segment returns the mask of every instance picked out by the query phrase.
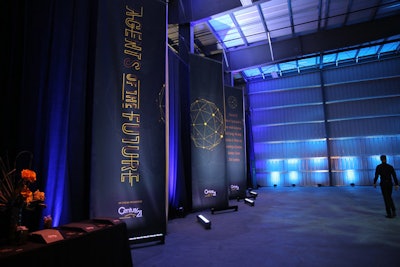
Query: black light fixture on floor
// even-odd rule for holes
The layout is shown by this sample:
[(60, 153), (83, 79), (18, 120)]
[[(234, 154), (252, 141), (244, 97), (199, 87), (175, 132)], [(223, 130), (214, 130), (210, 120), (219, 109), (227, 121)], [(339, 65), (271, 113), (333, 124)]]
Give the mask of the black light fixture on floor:
[(185, 217), (185, 212), (183, 207), (179, 207), (176, 209), (176, 213), (177, 217), (181, 218)]
[(356, 185), (353, 183), (349, 184), (353, 187)]
[(205, 229), (211, 229), (211, 221), (209, 220), (204, 216), (200, 214), (201, 215), (197, 215), (197, 218), (198, 222), (202, 224)]
[[(234, 206), (229, 206), (216, 208), (212, 207), (214, 208), (211, 208), (211, 213), (213, 214), (218, 211), (225, 211), (229, 209), (233, 209), (234, 211), (238, 211), (238, 206), (236, 205), (232, 205)], [(240, 199), (241, 198), (238, 198), (238, 202)]]
[(250, 191), (249, 193), (252, 198), (256, 199), (256, 198), (258, 195), (258, 193), (254, 191)]
[(251, 206), (254, 206), (255, 201), (248, 198), (245, 198), (244, 201), (245, 203)]

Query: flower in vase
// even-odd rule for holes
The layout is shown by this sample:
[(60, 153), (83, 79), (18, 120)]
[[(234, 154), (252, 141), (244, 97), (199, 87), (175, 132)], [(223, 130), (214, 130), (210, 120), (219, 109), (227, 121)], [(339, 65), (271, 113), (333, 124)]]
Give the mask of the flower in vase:
[[(9, 164), (0, 157), (0, 212), (12, 208), (27, 209), (32, 210), (39, 206), (45, 207), (44, 201), (45, 199), (45, 193), (34, 189), (36, 180), (36, 172), (28, 168), (24, 168), (20, 171), (17, 171), (17, 162), (20, 156), (26, 153), (31, 153), (29, 152), (25, 151), (18, 154), (14, 163), (14, 168), (11, 169)], [(32, 190), (36, 190), (33, 193)]]

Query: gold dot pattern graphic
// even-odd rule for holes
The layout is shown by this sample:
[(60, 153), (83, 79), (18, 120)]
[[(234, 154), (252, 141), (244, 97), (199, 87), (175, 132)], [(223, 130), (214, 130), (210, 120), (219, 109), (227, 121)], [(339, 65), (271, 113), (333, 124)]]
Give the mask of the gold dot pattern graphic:
[(203, 149), (212, 150), (219, 144), (224, 137), (224, 124), (223, 115), (215, 104), (205, 99), (198, 99), (192, 103), (190, 108), (191, 124), (191, 138), (195, 146)]

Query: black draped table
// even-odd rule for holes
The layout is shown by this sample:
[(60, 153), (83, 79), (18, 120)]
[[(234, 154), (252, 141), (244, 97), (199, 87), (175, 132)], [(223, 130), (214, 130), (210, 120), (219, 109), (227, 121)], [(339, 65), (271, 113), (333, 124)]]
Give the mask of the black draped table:
[[(74, 223), (55, 228), (61, 235), (61, 239), (57, 241), (47, 241), (31, 237), (25, 244), (17, 246), (15, 245), (0, 246), (0, 267), (16, 266), (63, 267), (95, 266), (126, 267), (133, 267), (126, 225), (124, 222), (112, 223), (108, 223), (100, 221), (86, 221), (81, 223)], [(92, 226), (88, 232), (82, 225), (86, 226), (88, 225)]]

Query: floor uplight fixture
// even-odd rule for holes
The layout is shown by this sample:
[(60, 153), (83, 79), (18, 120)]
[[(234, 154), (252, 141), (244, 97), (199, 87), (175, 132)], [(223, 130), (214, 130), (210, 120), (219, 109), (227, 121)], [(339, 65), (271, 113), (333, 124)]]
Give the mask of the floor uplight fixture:
[(202, 224), (205, 229), (211, 229), (211, 221), (209, 220), (204, 216), (200, 214), (201, 215), (197, 215), (197, 218), (198, 222)]
[(248, 198), (245, 198), (244, 200), (246, 204), (251, 205), (249, 206), (254, 206), (255, 201)]
[(256, 199), (256, 198), (258, 195), (258, 193), (254, 191), (250, 191), (249, 193), (252, 198)]

